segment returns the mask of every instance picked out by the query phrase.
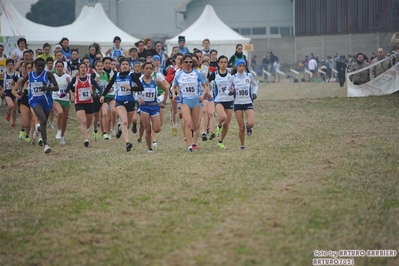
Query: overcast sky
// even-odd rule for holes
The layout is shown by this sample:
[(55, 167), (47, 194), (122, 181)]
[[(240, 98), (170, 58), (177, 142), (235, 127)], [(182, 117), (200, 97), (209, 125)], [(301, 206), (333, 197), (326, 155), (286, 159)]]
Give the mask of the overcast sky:
[(37, 2), (39, 0), (1, 0), (1, 2), (5, 3), (9, 2), (13, 2), (12, 3), (16, 9), (17, 9), (19, 13), (25, 17), (26, 15), (30, 10), (31, 5)]

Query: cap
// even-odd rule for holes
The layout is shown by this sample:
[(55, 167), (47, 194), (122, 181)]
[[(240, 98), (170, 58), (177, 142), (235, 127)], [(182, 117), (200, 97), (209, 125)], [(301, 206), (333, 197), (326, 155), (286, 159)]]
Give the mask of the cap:
[(186, 39), (185, 41), (185, 36), (178, 36), (178, 43), (181, 43), (179, 42), (184, 41), (185, 43)]
[(242, 65), (246, 66), (246, 61), (242, 59), (238, 59), (235, 63), (236, 69), (239, 65), (244, 64)]

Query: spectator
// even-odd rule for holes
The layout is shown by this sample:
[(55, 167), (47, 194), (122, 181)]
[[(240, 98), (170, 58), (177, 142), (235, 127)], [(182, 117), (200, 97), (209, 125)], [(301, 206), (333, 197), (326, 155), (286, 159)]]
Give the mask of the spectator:
[(326, 66), (326, 70), (327, 74), (328, 82), (331, 82), (332, 76), (332, 70), (334, 62), (333, 61), (331, 56), (328, 56), (327, 59), (325, 66)]
[(179, 52), (183, 55), (184, 55), (189, 52), (187, 46), (186, 48), (185, 43), (186, 41), (185, 36), (178, 36)]
[(316, 60), (313, 58), (311, 58), (308, 63), (308, 67), (310, 72), (312, 72), (314, 78), (316, 75), (316, 70), (318, 65)]
[(257, 66), (257, 57), (255, 54), (251, 59), (251, 68), (255, 70)]
[[(366, 83), (371, 80), (370, 79), (369, 70), (367, 69), (351, 76), (350, 75), (350, 80), (356, 85), (361, 85)], [(365, 68), (370, 65), (365, 61), (363, 53), (359, 52), (356, 57), (357, 59), (356, 63), (353, 64), (351, 68), (351, 72), (354, 72), (363, 68)]]
[(383, 60), (385, 60), (381, 63), (374, 66), (370, 69), (370, 80), (374, 79), (375, 78), (383, 73), (392, 67), (392, 61), (388, 59), (386, 60), (383, 59), (386, 59), (387, 58), (384, 53), (384, 50), (381, 48), (380, 47), (377, 51), (377, 57), (374, 58), (371, 62), (371, 64), (377, 63), (379, 61)]
[(344, 87), (343, 86), (345, 82), (345, 78), (346, 74), (347, 66), (345, 62), (345, 58), (343, 57), (341, 57), (340, 61), (336, 63), (336, 67), (338, 74), (337, 76), (339, 81), (340, 87)]

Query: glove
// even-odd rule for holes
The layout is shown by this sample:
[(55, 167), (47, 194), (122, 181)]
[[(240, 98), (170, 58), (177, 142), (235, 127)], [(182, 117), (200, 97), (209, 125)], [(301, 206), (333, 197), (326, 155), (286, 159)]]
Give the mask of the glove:
[(257, 99), (257, 96), (254, 92), (252, 95), (252, 99), (254, 100)]
[(232, 91), (231, 89), (228, 94), (230, 96), (232, 96), (234, 93), (233, 89)]

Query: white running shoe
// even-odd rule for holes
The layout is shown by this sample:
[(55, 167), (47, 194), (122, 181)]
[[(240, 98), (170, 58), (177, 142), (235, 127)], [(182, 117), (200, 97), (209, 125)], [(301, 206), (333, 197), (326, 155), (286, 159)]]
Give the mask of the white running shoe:
[(111, 130), (111, 133), (112, 137), (116, 137), (116, 131), (113, 127)]
[(51, 148), (47, 145), (45, 145), (44, 148), (44, 153), (47, 154), (51, 152)]
[(61, 145), (65, 145), (66, 144), (65, 139), (65, 137), (61, 137), (60, 139), (60, 143)]
[(61, 139), (62, 130), (60, 129), (59, 128), (56, 135), (56, 139), (59, 140)]
[(55, 129), (54, 125), (50, 122), (48, 124), (51, 129)]

